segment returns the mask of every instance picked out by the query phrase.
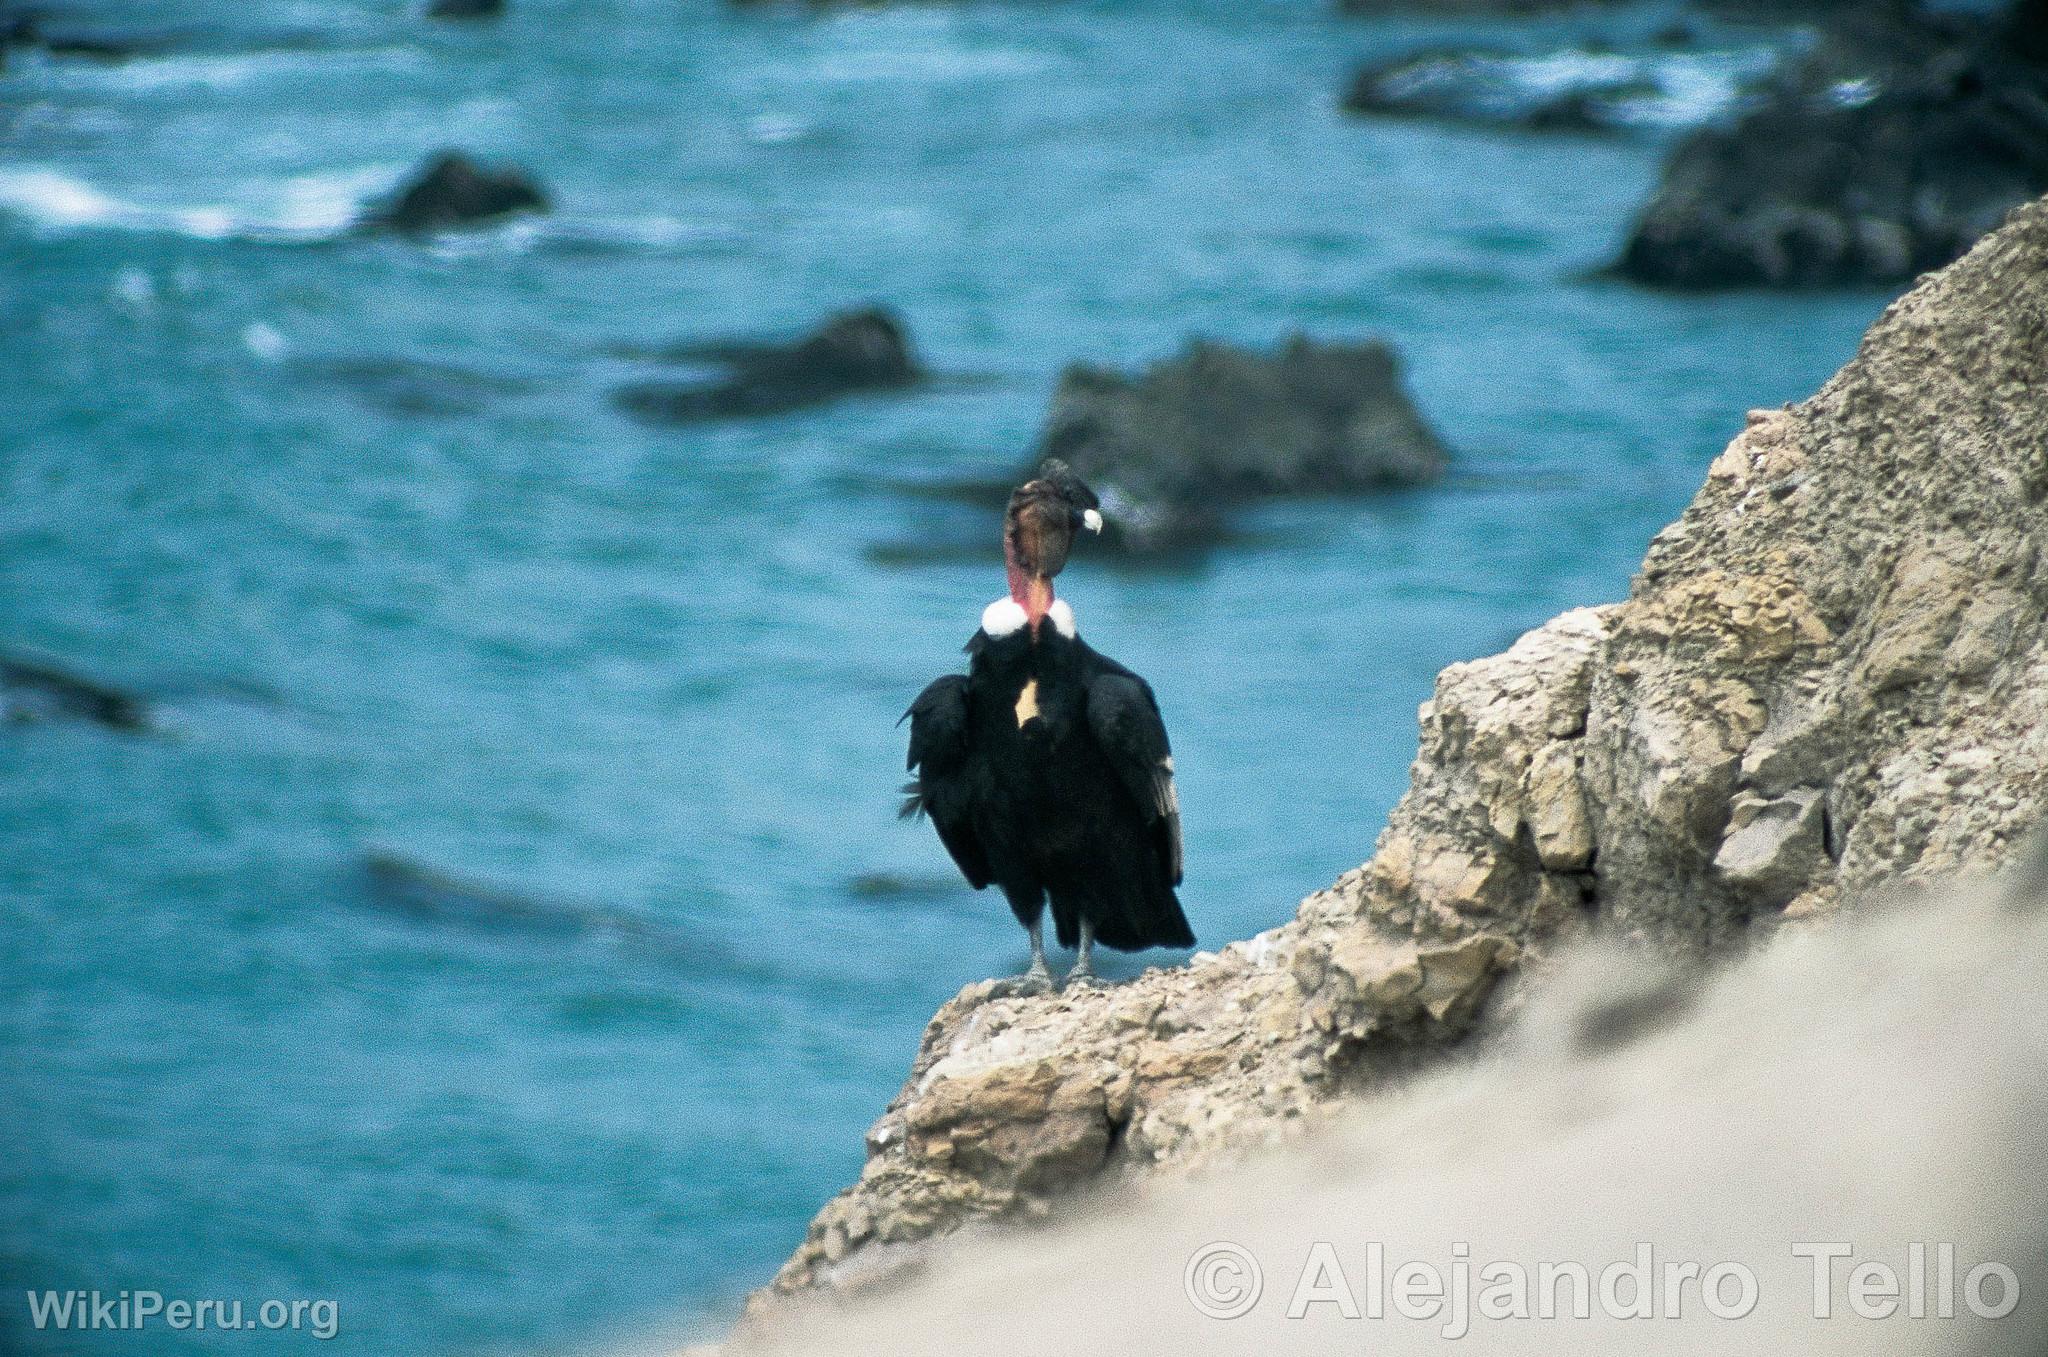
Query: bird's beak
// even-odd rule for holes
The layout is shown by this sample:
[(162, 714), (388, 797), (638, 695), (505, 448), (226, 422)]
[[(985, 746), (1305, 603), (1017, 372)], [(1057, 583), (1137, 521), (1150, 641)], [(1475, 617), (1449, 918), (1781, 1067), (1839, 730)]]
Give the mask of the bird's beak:
[(1098, 534), (1103, 530), (1104, 522), (1102, 514), (1097, 509), (1091, 508), (1085, 510), (1082, 516), (1082, 521), (1085, 528), (1091, 532)]

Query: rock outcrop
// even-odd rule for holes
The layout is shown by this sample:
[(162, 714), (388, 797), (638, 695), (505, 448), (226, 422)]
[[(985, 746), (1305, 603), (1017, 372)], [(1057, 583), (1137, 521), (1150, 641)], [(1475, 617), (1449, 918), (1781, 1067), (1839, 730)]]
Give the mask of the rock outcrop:
[(445, 151), (432, 158), (385, 200), (370, 207), (357, 222), (357, 230), (423, 235), (492, 225), (514, 216), (548, 211), (547, 195), (524, 172), (507, 167), (486, 167), (459, 152)]
[(627, 385), (613, 394), (617, 403), (631, 414), (650, 422), (683, 423), (711, 419), (769, 415), (816, 405), (858, 393), (899, 389), (912, 385), (923, 375), (901, 319), (885, 308), (871, 307), (832, 316), (814, 331), (790, 343), (675, 345), (654, 355), (668, 362), (710, 363), (724, 368), (723, 375), (712, 381), (650, 381)]
[(2048, 21), (2031, 1), (2003, 19), (1925, 14), (1902, 8), (1847, 15), (1738, 122), (1695, 133), (1674, 150), (1659, 188), (1634, 225), (1616, 266), (1622, 275), (1644, 283), (1681, 288), (1895, 284), (1956, 257), (2011, 208), (2048, 189)]
[(1890, 306), (1847, 367), (1804, 404), (1752, 414), (1683, 516), (1655, 539), (1625, 602), (1566, 613), (1491, 658), (1448, 667), (1423, 709), (1413, 780), (1369, 862), (1303, 902), (1291, 923), (1112, 989), (1032, 999), (994, 999), (987, 983), (968, 987), (929, 1025), (909, 1080), (870, 1133), (862, 1179), (821, 1210), (800, 1248), (749, 1308), (760, 1324), (796, 1293), (851, 1292), (916, 1262), (932, 1239), (975, 1220), (1042, 1215), (1051, 1197), (1118, 1174), (1201, 1162), (1278, 1135), (1331, 1099), (1427, 1061), (1494, 1016), (1506, 981), (1564, 940), (1596, 928), (1684, 961), (1834, 910), (1845, 892), (1999, 860), (2040, 815), (2048, 773), (2048, 589), (2041, 582), (2048, 516), (2048, 202), (2031, 204), (1964, 258)]
[(1219, 507), (1262, 496), (1339, 493), (1428, 483), (1440, 477), (1448, 463), (1446, 450), (1415, 409), (1403, 387), (1395, 354), (1384, 342), (1318, 343), (1296, 335), (1270, 356), (1203, 339), (1135, 378), (1089, 365), (1073, 365), (1061, 377), (1032, 466), (1045, 457), (1061, 457), (1105, 497), (1105, 511), (1126, 542), (1140, 547), (1188, 539), (1215, 525)]
[[(1121, 1357), (1437, 1357), (1465, 1346), (1499, 1357), (1816, 1353), (1878, 1357), (2001, 1357), (2048, 1347), (2048, 1179), (2038, 1169), (2048, 1149), (2048, 901), (2040, 894), (2039, 859), (2004, 882), (1914, 893), (1913, 909), (1872, 909), (1835, 927), (1776, 939), (1702, 977), (1673, 974), (1621, 949), (1588, 947), (1557, 958), (1485, 1054), (1344, 1104), (1276, 1153), (1246, 1155), (1225, 1172), (1135, 1180), (1034, 1227), (956, 1237), (920, 1276), (851, 1305), (784, 1317), (770, 1349), (781, 1357), (1117, 1354)], [(1850, 1261), (1835, 1269), (1831, 1321), (1817, 1324), (1815, 1268), (1794, 1240), (1853, 1240), (1856, 1255), (1907, 1279), (1897, 1309), (1843, 1302)], [(1703, 1305), (1674, 1279), (1724, 1259), (1747, 1275), (1742, 1307)], [(1586, 1309), (1515, 1302), (1544, 1294), (1542, 1260), (1568, 1260), (1588, 1270)], [(1947, 1250), (1962, 1283), (1987, 1259), (2009, 1279), (2003, 1294), (1940, 1282)], [(1412, 1263), (1440, 1305), (1391, 1303)]]

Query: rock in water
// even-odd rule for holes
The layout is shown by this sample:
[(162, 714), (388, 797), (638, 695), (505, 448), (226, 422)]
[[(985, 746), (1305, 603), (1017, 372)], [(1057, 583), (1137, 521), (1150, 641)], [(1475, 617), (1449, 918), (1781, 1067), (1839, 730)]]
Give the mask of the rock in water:
[(1356, 72), (1342, 104), (1352, 114), (1429, 118), (1548, 131), (1608, 131), (1630, 126), (1632, 108), (1656, 103), (1663, 96), (1652, 59), (1609, 53), (1566, 51), (1531, 57), (1484, 49), (1441, 49), (1421, 52), (1370, 64)]
[(1659, 189), (1632, 229), (1616, 269), (1633, 280), (1674, 288), (1783, 287), (1895, 283), (1952, 260), (2017, 204), (2048, 189), (2048, 64), (2034, 41), (2040, 18), (2024, 9), (2005, 22), (1908, 12), (1858, 16), (1838, 24), (1815, 50), (1772, 88), (1760, 106), (1731, 126), (1696, 132), (1674, 151)]
[(1329, 493), (1426, 484), (1440, 478), (1449, 460), (1444, 447), (1419, 415), (1403, 388), (1394, 351), (1379, 341), (1321, 344), (1297, 335), (1270, 356), (1203, 339), (1136, 378), (1081, 364), (1062, 374), (1034, 462), (1056, 456), (1113, 499), (1113, 516), (1142, 539), (1175, 539), (1190, 520), (1214, 516), (1217, 504), (1264, 496)]
[(516, 378), (474, 371), (456, 365), (430, 360), (396, 356), (361, 355), (310, 359), (294, 365), (297, 371), (315, 381), (345, 389), (372, 407), (397, 415), (450, 416), (479, 413), (492, 398), (524, 389), (525, 384)]
[(638, 417), (657, 422), (690, 422), (708, 419), (767, 415), (819, 404), (858, 392), (899, 389), (915, 383), (922, 374), (901, 320), (886, 308), (872, 307), (833, 316), (812, 333), (788, 344), (720, 344), (679, 346), (666, 351), (666, 357), (684, 360), (709, 360), (727, 367), (724, 377), (708, 382), (655, 381), (628, 385), (614, 393), (618, 404)]
[(478, 19), (499, 17), (504, 11), (504, 0), (430, 0), (426, 12), (428, 17), (447, 19)]
[[(98, 26), (89, 22), (84, 26), (65, 26), (69, 16), (40, 13), (33, 9), (8, 9), (0, 9), (0, 56), (7, 47), (39, 47), (51, 56), (114, 64), (164, 54), (175, 50), (188, 35), (175, 30), (141, 31)], [(57, 27), (48, 26), (54, 18)]]
[(459, 152), (449, 151), (435, 156), (386, 200), (372, 207), (358, 222), (359, 229), (390, 231), (407, 234), (429, 234), (486, 225), (517, 214), (546, 212), (550, 204), (541, 189), (520, 170), (483, 166)]
[[(1491, 995), (1535, 957), (1594, 927), (1623, 938), (1681, 970), (1890, 885), (2009, 861), (2048, 798), (2048, 594), (2039, 583), (2048, 541), (2048, 400), (2048, 201), (2038, 202), (1889, 308), (1842, 371), (1800, 406), (1756, 413), (1716, 461), (1685, 515), (1655, 538), (1625, 602), (1564, 613), (1495, 656), (1446, 668), (1425, 705), (1411, 783), (1367, 863), (1304, 901), (1288, 924), (1118, 987), (1030, 999), (997, 997), (987, 983), (970, 986), (935, 1015), (907, 1082), (871, 1130), (860, 1180), (823, 1207), (795, 1254), (749, 1307), (763, 1324), (796, 1292), (851, 1292), (917, 1263), (936, 1237), (974, 1220), (1044, 1216), (1052, 1198), (1111, 1172), (1186, 1171), (1298, 1126), (1320, 1103), (1407, 1076), (1497, 1018)], [(1618, 1013), (1642, 1020), (1643, 996), (1617, 986)]]

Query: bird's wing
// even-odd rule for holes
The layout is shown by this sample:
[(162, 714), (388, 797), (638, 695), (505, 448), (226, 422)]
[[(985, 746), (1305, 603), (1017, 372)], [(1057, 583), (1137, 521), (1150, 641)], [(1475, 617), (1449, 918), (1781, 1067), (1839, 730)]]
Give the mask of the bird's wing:
[(945, 847), (970, 884), (979, 891), (992, 879), (986, 852), (973, 830), (969, 784), (970, 728), (968, 714), (968, 679), (955, 673), (935, 680), (915, 699), (905, 715), (911, 726), (906, 767), (917, 776), (904, 787), (905, 799), (899, 815), (907, 819), (921, 815), (929, 817)]
[(1087, 721), (1100, 749), (1137, 802), (1153, 832), (1162, 865), (1171, 884), (1178, 886), (1182, 879), (1182, 843), (1179, 806), (1168, 737), (1150, 686), (1132, 673), (1111, 671), (1099, 675), (1088, 686)]

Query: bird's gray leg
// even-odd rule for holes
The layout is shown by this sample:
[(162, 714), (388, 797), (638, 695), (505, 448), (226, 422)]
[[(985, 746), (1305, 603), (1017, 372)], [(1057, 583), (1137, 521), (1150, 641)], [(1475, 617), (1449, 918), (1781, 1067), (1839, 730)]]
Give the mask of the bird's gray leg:
[(994, 997), (1018, 997), (1050, 993), (1054, 986), (1044, 953), (1042, 919), (1027, 925), (1033, 959), (1027, 970), (1021, 975), (997, 982)]
[(1094, 929), (1089, 921), (1084, 918), (1079, 921), (1079, 935), (1076, 961), (1066, 977), (1066, 986), (1096, 987), (1103, 983), (1095, 974), (1092, 968), (1092, 949), (1094, 942)]
[(1028, 931), (1033, 960), (1023, 978), (1035, 990), (1051, 990), (1053, 981), (1045, 958), (1042, 919), (1032, 923)]

